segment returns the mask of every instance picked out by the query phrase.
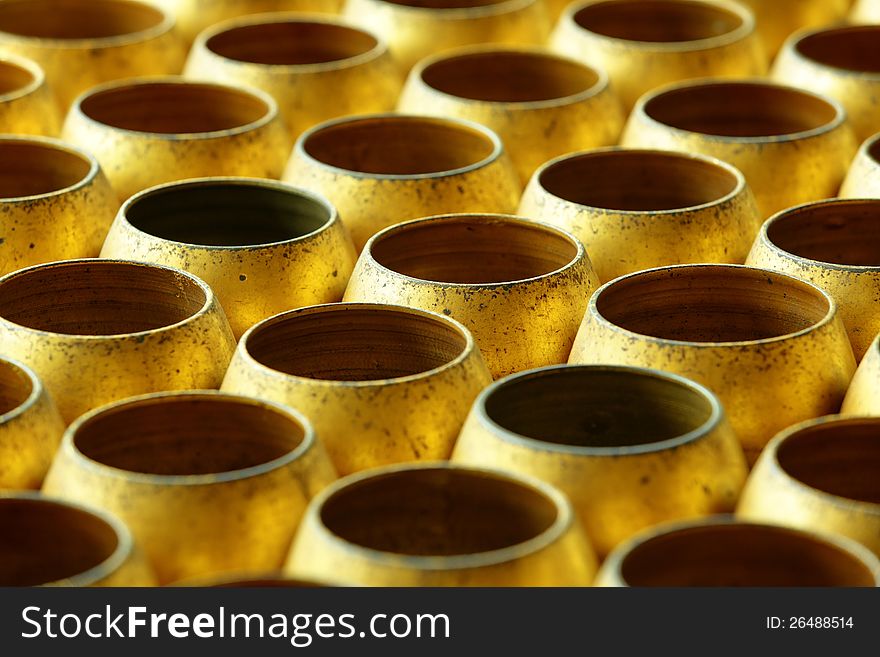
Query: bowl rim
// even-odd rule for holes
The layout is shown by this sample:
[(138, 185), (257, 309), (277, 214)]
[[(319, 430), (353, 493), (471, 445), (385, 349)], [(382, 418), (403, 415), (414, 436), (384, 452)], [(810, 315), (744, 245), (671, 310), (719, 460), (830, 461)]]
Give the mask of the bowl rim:
[(31, 59), (9, 53), (0, 54), (0, 65), (5, 65), (14, 68), (18, 68), (23, 70), (32, 76), (32, 80), (27, 84), (2, 94), (0, 94), (0, 103), (5, 103), (14, 101), (25, 97), (37, 91), (45, 85), (46, 79), (45, 72), (39, 64)]
[[(726, 423), (726, 414), (718, 397), (706, 387), (690, 379), (671, 373), (649, 368), (620, 365), (595, 365), (561, 364), (541, 367), (512, 374), (493, 382), (479, 393), (472, 407), (472, 412), (479, 423), (497, 440), (535, 452), (549, 452), (584, 458), (607, 457), (635, 457), (649, 455), (681, 448), (709, 438)], [(636, 378), (660, 380), (686, 390), (709, 403), (710, 415), (697, 427), (685, 433), (660, 441), (619, 446), (590, 446), (551, 442), (518, 433), (505, 427), (492, 418), (486, 407), (488, 398), (502, 388), (523, 381), (570, 373), (580, 372), (600, 376), (616, 373)]]
[[(515, 285), (530, 284), (566, 275), (584, 263), (591, 272), (593, 267), (583, 243), (567, 230), (545, 222), (528, 219), (519, 215), (495, 213), (450, 213), (419, 218), (391, 225), (375, 233), (366, 243), (359, 257), (357, 266), (366, 266), (380, 270), (385, 275), (405, 281), (409, 284), (437, 288), (465, 290), (487, 290), (508, 289)], [(373, 256), (373, 248), (376, 243), (394, 233), (407, 230), (415, 225), (437, 224), (455, 221), (462, 223), (469, 221), (477, 221), (488, 224), (509, 223), (533, 230), (549, 232), (566, 241), (575, 248), (575, 255), (565, 264), (553, 270), (534, 276), (495, 282), (475, 283), (459, 283), (417, 278), (397, 271), (384, 265)]]
[[(228, 176), (217, 176), (182, 179), (153, 186), (140, 191), (128, 198), (119, 209), (116, 219), (125, 230), (140, 236), (152, 243), (171, 246), (182, 246), (192, 250), (230, 253), (258, 251), (307, 242), (341, 224), (341, 220), (335, 206), (323, 194), (279, 180), (248, 177)], [(237, 245), (208, 245), (165, 238), (136, 227), (128, 218), (128, 213), (132, 207), (150, 197), (162, 194), (170, 190), (181, 190), (216, 187), (216, 186), (250, 188), (254, 190), (271, 190), (307, 199), (321, 206), (327, 213), (327, 218), (321, 225), (307, 233), (281, 240)]]
[[(623, 275), (604, 284), (597, 289), (590, 298), (584, 320), (589, 319), (599, 324), (606, 330), (660, 346), (683, 347), (698, 349), (729, 348), (739, 348), (771, 345), (805, 337), (832, 324), (838, 316), (838, 305), (832, 296), (814, 284), (787, 274), (767, 269), (745, 265), (731, 264), (702, 263), (672, 265), (656, 267)], [(683, 269), (713, 269), (746, 270), (760, 273), (767, 276), (786, 279), (802, 286), (809, 288), (828, 303), (828, 311), (821, 319), (800, 330), (770, 337), (752, 340), (706, 342), (665, 338), (635, 332), (610, 321), (597, 309), (597, 302), (601, 294), (613, 285), (628, 279)]]
[[(332, 389), (372, 389), (403, 385), (439, 376), (464, 366), (470, 358), (481, 357), (472, 334), (463, 324), (453, 318), (431, 311), (399, 305), (381, 303), (340, 301), (342, 302), (319, 304), (285, 311), (264, 319), (250, 327), (242, 336), (236, 348), (233, 360), (229, 368), (230, 372), (236, 365), (235, 361), (240, 360), (247, 371), (257, 370), (261, 375), (282, 381), (294, 382), (299, 385)], [(294, 315), (320, 314), (326, 312), (345, 312), (349, 310), (373, 310), (425, 317), (455, 330), (465, 339), (465, 346), (456, 357), (436, 367), (409, 375), (379, 379), (353, 381), (349, 380), (321, 379), (286, 373), (268, 366), (253, 356), (248, 348), (248, 342), (254, 333), (276, 323), (282, 323)]]
[[(788, 37), (780, 52), (792, 57), (799, 62), (805, 62), (810, 65), (835, 74), (849, 78), (860, 79), (867, 82), (880, 82), (880, 70), (874, 71), (862, 71), (834, 65), (819, 60), (809, 56), (801, 50), (801, 46), (804, 41), (813, 37), (833, 33), (860, 32), (865, 31), (874, 32), (880, 40), (880, 24), (833, 24), (812, 28), (802, 29)], [(777, 59), (779, 63), (783, 59)]]
[(58, 197), (82, 190), (95, 182), (98, 178), (103, 176), (102, 170), (96, 158), (88, 151), (68, 142), (56, 138), (34, 135), (2, 134), (0, 138), (0, 149), (5, 144), (22, 144), (40, 148), (50, 151), (61, 152), (79, 158), (88, 164), (88, 171), (80, 180), (68, 186), (42, 193), (20, 196), (0, 198), (0, 207), (6, 204), (21, 203), (29, 203)]
[[(303, 524), (311, 518), (313, 529), (321, 540), (332, 544), (344, 554), (365, 557), (371, 562), (384, 566), (405, 567), (434, 572), (489, 567), (534, 555), (563, 539), (568, 531), (576, 526), (574, 509), (567, 497), (553, 485), (528, 475), (490, 468), (458, 464), (447, 461), (427, 461), (388, 465), (354, 473), (336, 480), (315, 496), (309, 506)], [(548, 500), (556, 508), (556, 517), (551, 525), (530, 539), (511, 545), (475, 553), (444, 555), (413, 555), (370, 548), (350, 541), (338, 535), (325, 525), (322, 518), (322, 511), (326, 503), (338, 493), (344, 492), (349, 486), (374, 478), (392, 477), (398, 474), (430, 470), (457, 471), (518, 485)]]
[[(846, 126), (847, 112), (839, 101), (828, 96), (765, 78), (750, 77), (733, 79), (709, 78), (700, 78), (671, 83), (647, 92), (638, 99), (629, 118), (628, 128), (632, 128), (641, 124), (655, 130), (659, 130), (681, 136), (694, 136), (707, 141), (734, 145), (755, 144), (765, 145), (787, 143), (822, 137)], [(835, 114), (832, 119), (815, 128), (787, 133), (770, 135), (742, 136), (721, 135), (684, 129), (656, 120), (646, 109), (649, 103), (666, 94), (693, 90), (711, 86), (724, 87), (763, 87), (772, 88), (803, 96), (808, 96), (831, 107)]]
[(0, 368), (5, 367), (21, 373), (28, 379), (31, 385), (31, 390), (26, 399), (22, 402), (13, 408), (0, 415), (0, 428), (25, 414), (36, 407), (39, 401), (46, 393), (41, 380), (30, 367), (18, 360), (8, 356), (0, 355)]
[[(247, 395), (217, 390), (178, 390), (143, 394), (114, 401), (88, 411), (72, 422), (65, 430), (58, 453), (68, 459), (75, 467), (100, 476), (133, 483), (157, 486), (181, 487), (218, 485), (252, 479), (278, 471), (302, 458), (319, 444), (312, 424), (301, 412), (280, 403)], [(83, 453), (76, 445), (76, 435), (85, 425), (101, 415), (126, 407), (149, 405), (169, 398), (208, 401), (224, 401), (268, 410), (299, 425), (303, 431), (303, 437), (298, 445), (279, 457), (247, 467), (212, 473), (171, 475), (139, 472), (105, 464)]]

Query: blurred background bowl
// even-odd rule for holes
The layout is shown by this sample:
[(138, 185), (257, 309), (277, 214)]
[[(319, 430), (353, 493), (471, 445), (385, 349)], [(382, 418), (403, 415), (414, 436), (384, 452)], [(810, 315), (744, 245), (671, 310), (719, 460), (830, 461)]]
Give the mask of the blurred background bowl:
[(60, 116), (56, 102), (47, 85), (45, 75), (39, 65), (28, 59), (11, 55), (1, 55), (0, 60), (0, 132), (14, 134), (28, 134), (48, 136), (56, 136), (60, 129)]

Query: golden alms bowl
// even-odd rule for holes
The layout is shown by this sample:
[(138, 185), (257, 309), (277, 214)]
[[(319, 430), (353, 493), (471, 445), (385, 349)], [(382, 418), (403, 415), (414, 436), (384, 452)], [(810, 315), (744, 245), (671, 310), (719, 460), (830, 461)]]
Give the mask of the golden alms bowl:
[(518, 214), (567, 229), (584, 243), (599, 279), (606, 281), (628, 273), (663, 265), (708, 262), (742, 264), (762, 222), (753, 195), (742, 174), (732, 166), (718, 160), (700, 155), (651, 150), (608, 148), (569, 154), (546, 163), (537, 171), (524, 192)]
[(880, 556), (880, 479), (876, 476), (880, 465), (880, 418), (831, 416), (803, 423), (784, 431), (769, 443), (752, 471), (737, 508), (737, 516), (745, 520), (771, 523), (844, 536), (860, 542)]
[(834, 199), (796, 207), (779, 213), (764, 224), (747, 260), (747, 264), (782, 272), (816, 284), (834, 297), (838, 304), (840, 315), (847, 329), (856, 359), (860, 360), (880, 330), (880, 315), (878, 308), (880, 293), (880, 200)]
[(308, 421), (292, 409), (266, 401), (211, 391), (190, 391), (153, 394), (122, 400), (87, 413), (69, 427), (44, 485), (45, 493), (102, 508), (126, 522), (154, 569), (160, 583), (216, 574), (280, 568), (309, 498), (336, 478), (333, 468)]
[(611, 90), (605, 73), (572, 59), (553, 54), (541, 48), (505, 46), (477, 46), (442, 53), (422, 61), (411, 72), (398, 106), (399, 111), (468, 119), (487, 126), (497, 133), (507, 148), (524, 185), (541, 164), (554, 157), (577, 150), (615, 144), (623, 127), (624, 117), (617, 98)]
[(383, 41), (368, 31), (338, 19), (292, 14), (273, 14), (238, 18), (215, 25), (201, 34), (191, 50), (185, 70), (185, 77), (248, 85), (261, 89), (274, 97), (294, 140), (306, 129), (327, 120), (351, 114), (389, 111), (394, 108), (403, 80)]
[(526, 371), (495, 382), (479, 395), (452, 454), (454, 463), (494, 468), (529, 475), (552, 484), (569, 496), (598, 554), (603, 556), (630, 535), (664, 521), (732, 512), (747, 474), (746, 459), (717, 398), (708, 389), (678, 376), (640, 368), (562, 365)]
[(292, 141), (279, 115), (276, 101), (264, 92), (246, 87), (188, 80), (178, 77), (128, 79), (95, 87), (78, 98), (67, 117), (62, 134), (65, 140), (81, 146), (94, 154), (121, 201), (146, 188), (181, 179), (214, 176), (238, 176), (264, 178), (280, 178)]
[(0, 526), (4, 527), (0, 540), (0, 587), (38, 586), (71, 586), (75, 587), (98, 586), (151, 586), (155, 584), (154, 575), (136, 546), (128, 528), (115, 517), (98, 509), (34, 493), (0, 493)]
[(620, 98), (626, 111), (630, 110), (642, 94), (669, 83), (696, 78), (713, 77), (717, 78), (758, 76), (764, 74), (766, 65), (751, 12), (737, 3), (724, 0), (588, 0), (569, 4), (559, 21), (550, 42), (555, 50), (607, 71), (614, 91)]
[(755, 16), (757, 31), (764, 45), (764, 50), (768, 60), (772, 60), (788, 37), (799, 30), (825, 26), (845, 19), (851, 0), (738, 0), (752, 10)]
[(298, 140), (284, 176), (285, 181), (324, 195), (334, 204), (352, 235), (356, 249), (360, 251), (370, 237), (382, 229), (406, 221), (447, 212), (514, 212), (521, 188), (516, 172), (497, 135), (485, 126), (459, 119), (392, 114), (347, 117), (330, 121), (307, 130)]
[(811, 532), (768, 524), (735, 521), (727, 516), (709, 520), (667, 524), (648, 530), (617, 548), (604, 562), (595, 582), (599, 586), (633, 587), (880, 587), (880, 560), (862, 545), (841, 536)]
[(448, 459), (471, 405), (479, 391), (492, 380), (470, 333), (461, 324), (441, 315), (399, 306), (346, 303), (317, 306), (287, 312), (257, 324), (242, 337), (223, 384), (224, 391), (247, 394), (289, 405), (310, 419), (340, 474), (401, 462)]
[(836, 196), (856, 149), (856, 142), (842, 106), (836, 101), (808, 91), (759, 79), (738, 81), (699, 80), (671, 85), (647, 94), (640, 99), (630, 117), (621, 142), (625, 146), (701, 153), (726, 161), (741, 170), (754, 193), (763, 218), (798, 204)]
[(25, 58), (12, 55), (0, 55), (0, 133), (56, 136), (60, 128), (60, 117), (57, 104), (49, 89), (42, 69), (34, 62)]
[(196, 275), (207, 283), (220, 299), (236, 339), (257, 322), (288, 309), (341, 300), (356, 258), (351, 240), (335, 209), (325, 198), (280, 182), (245, 178), (207, 178), (182, 181), (152, 188), (134, 195), (122, 207), (103, 246), (101, 257), (151, 262), (179, 268)]
[(115, 260), (89, 259), (56, 262), (23, 269), (0, 278), (0, 353), (25, 363), (39, 375), (67, 424), (89, 409), (129, 396), (165, 390), (219, 387), (236, 344), (222, 309), (208, 285), (189, 273), (162, 266)]
[(840, 198), (875, 198), (880, 197), (880, 132), (864, 142), (861, 146), (850, 167), (839, 194)]
[(95, 158), (85, 151), (55, 139), (9, 135), (0, 137), (0, 275), (33, 265), (64, 259), (97, 256), (120, 203)]
[[(880, 1), (876, 0), (856, 0), (849, 16), (850, 21), (857, 23), (880, 23)], [(845, 0), (836, 0), (838, 4)]]
[(387, 228), (371, 239), (360, 256), (345, 295), (345, 300), (396, 304), (441, 313), (458, 320), (471, 331), (494, 378), (498, 378), (521, 370), (565, 362), (589, 297), (599, 283), (582, 244), (570, 234), (555, 227), (508, 215), (461, 214), (431, 217)]
[(427, 56), (462, 46), (481, 44), (510, 44), (543, 45), (547, 39), (551, 25), (543, 0), (347, 0), (343, 13), (346, 18), (376, 33), (387, 42), (392, 56), (404, 72), (408, 72), (417, 62)]
[(841, 414), (848, 416), (880, 416), (880, 334), (876, 339), (872, 342), (861, 362), (848, 390), (841, 409)]
[(175, 18), (177, 30), (188, 43), (192, 43), (200, 32), (223, 21), (244, 15), (292, 11), (299, 12), (336, 14), (341, 10), (345, 0), (151, 0)]
[(880, 25), (833, 27), (799, 33), (788, 41), (776, 60), (771, 76), (780, 82), (826, 95), (839, 101), (846, 110), (849, 122), (859, 143), (880, 131), (880, 113), (876, 110), (880, 95), (880, 37)]
[(294, 576), (372, 586), (588, 586), (596, 570), (596, 559), (568, 499), (555, 488), (539, 480), (492, 470), (471, 468), (445, 463), (392, 466), (351, 475), (334, 483), (312, 501), (291, 549), (285, 570)]
[(36, 489), (40, 487), (60, 441), (64, 428), (64, 424), (54, 404), (36, 374), (27, 366), (0, 356), (0, 465), (0, 489)]
[(174, 19), (153, 3), (133, 0), (4, 0), (0, 5), (0, 53), (24, 56), (37, 62), (45, 72), (48, 83), (61, 111), (66, 112), (75, 98), (95, 85), (134, 76), (178, 74), (185, 60), (185, 49), (174, 28)]
[(837, 412), (857, 365), (834, 298), (814, 285), (781, 273), (735, 265), (681, 265), (653, 269), (621, 277), (603, 286), (592, 297), (570, 357), (570, 363), (631, 365), (663, 370), (693, 379), (718, 395), (751, 463), (773, 435), (797, 422)]

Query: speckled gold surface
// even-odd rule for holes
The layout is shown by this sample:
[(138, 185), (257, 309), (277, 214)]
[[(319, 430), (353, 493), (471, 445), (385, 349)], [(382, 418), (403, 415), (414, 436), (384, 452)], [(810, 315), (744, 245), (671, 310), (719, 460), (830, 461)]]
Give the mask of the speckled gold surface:
[(871, 344), (859, 365), (846, 394), (840, 413), (847, 416), (880, 416), (880, 335)]
[[(554, 157), (577, 150), (611, 145), (617, 142), (625, 118), (617, 98), (610, 88), (606, 74), (564, 57), (559, 57), (539, 48), (504, 46), (476, 46), (447, 52), (421, 61), (411, 72), (398, 104), (398, 111), (467, 119), (489, 127), (498, 134), (511, 156), (523, 186), (540, 165)], [(443, 83), (434, 82), (434, 75), (444, 77)]]
[[(216, 297), (203, 282), (181, 271), (153, 265), (104, 260), (74, 260), (53, 263), (20, 270), (0, 279), (0, 353), (24, 362), (38, 373), (67, 424), (89, 409), (133, 395), (164, 390), (218, 388), (235, 346), (231, 330)], [(14, 320), (10, 319), (10, 309), (15, 309)]]
[[(357, 257), (351, 240), (335, 209), (324, 199), (282, 183), (265, 180), (217, 177), (170, 184), (142, 192), (125, 203), (110, 230), (101, 252), (102, 257), (152, 262), (182, 269), (196, 275), (210, 285), (224, 309), (236, 339), (257, 322), (288, 309), (341, 300)], [(129, 218), (143, 215), (149, 223), (134, 225)]]
[(326, 13), (335, 14), (341, 10), (345, 0), (150, 0), (166, 10), (176, 21), (176, 29), (188, 43), (192, 43), (201, 31), (224, 20), (243, 15), (285, 11)]
[[(91, 0), (85, 3), (75, 0), (30, 0), (23, 2), (4, 2), (0, 10), (0, 53), (20, 55), (32, 59), (42, 67), (61, 111), (66, 112), (77, 96), (100, 83), (141, 75), (178, 74), (183, 66), (186, 50), (174, 29), (174, 20), (151, 3), (134, 0)], [(16, 23), (16, 32), (3, 31), (7, 21)]]
[[(245, 176), (265, 178), (280, 178), (291, 144), (288, 133), (278, 114), (277, 104), (269, 95), (255, 89), (189, 81), (176, 77), (125, 80), (95, 87), (79, 99), (68, 114), (62, 133), (62, 139), (81, 146), (94, 154), (121, 201), (142, 190), (155, 185), (187, 178), (210, 176)], [(101, 120), (106, 115), (112, 122)]]
[(482, 43), (527, 44), (544, 45), (551, 28), (550, 20), (542, 0), (486, 0), (468, 5), (449, 7), (437, 2), (420, 3), (416, 0), (395, 2), (384, 0), (348, 0), (342, 12), (346, 18), (373, 31), (387, 41), (392, 56), (404, 71), (408, 71), (423, 57), (456, 47)]
[(119, 204), (115, 195), (94, 157), (83, 150), (54, 139), (19, 136), (5, 136), (0, 139), (0, 238), (0, 275), (25, 267), (55, 260), (97, 256), (104, 238)]
[(399, 462), (448, 459), (460, 429), (476, 395), (492, 379), (469, 332), (462, 325), (441, 315), (395, 306), (367, 304), (333, 304), (291, 311), (256, 325), (241, 339), (223, 384), (223, 390), (246, 394), (287, 404), (301, 411), (312, 423), (341, 474)]
[[(763, 446), (779, 431), (799, 421), (837, 412), (857, 365), (837, 305), (827, 293), (814, 286), (782, 274), (734, 265), (682, 265), (638, 272), (604, 285), (591, 299), (568, 362), (579, 364), (620, 364), (654, 368), (688, 377), (708, 387), (719, 397), (750, 462), (754, 462)], [(608, 320), (611, 313), (618, 323)]]
[(880, 200), (840, 200), (834, 199), (792, 208), (777, 215), (763, 225), (746, 264), (782, 272), (813, 283), (832, 295), (838, 303), (840, 315), (846, 327), (857, 360), (861, 359), (880, 330), (880, 314), (876, 311), (880, 298), (880, 260), (876, 250), (880, 244), (880, 232), (876, 227), (876, 218), (880, 208)]
[(22, 364), (0, 357), (0, 489), (35, 489), (39, 488), (59, 444), (64, 425), (54, 403), (33, 371)]
[(849, 122), (859, 143), (880, 131), (880, 56), (872, 54), (880, 37), (880, 26), (870, 26), (830, 26), (800, 34), (787, 42), (775, 61), (772, 71), (772, 78), (778, 81), (826, 95), (839, 101), (846, 110)]
[[(119, 402), (81, 417), (68, 430), (44, 487), (45, 493), (97, 506), (119, 516), (129, 527), (154, 568), (160, 583), (216, 573), (279, 569), (309, 496), (336, 478), (333, 469), (307, 421), (293, 410), (264, 401), (224, 394), (200, 391), (149, 395)], [(112, 447), (116, 436), (103, 426), (125, 421), (125, 415), (139, 418), (123, 445)], [(206, 439), (213, 445), (210, 457), (203, 452)]]
[(28, 134), (48, 136), (56, 136), (60, 128), (60, 118), (56, 102), (49, 89), (42, 69), (34, 62), (25, 58), (12, 55), (2, 55), (0, 59), (0, 132), (14, 134)]
[[(623, 146), (664, 149), (705, 154), (728, 162), (742, 171), (755, 195), (759, 209), (764, 217), (797, 204), (835, 196), (856, 151), (856, 142), (841, 105), (835, 101), (797, 89), (756, 79), (745, 81), (705, 81), (687, 82), (661, 88), (642, 97), (631, 114), (621, 142)], [(675, 125), (654, 118), (647, 108), (664, 106), (664, 112), (676, 117)], [(680, 125), (704, 126), (704, 130), (691, 130)]]
[(783, 432), (770, 442), (752, 472), (737, 508), (737, 516), (745, 520), (766, 522), (848, 537), (863, 544), (876, 554), (880, 554), (880, 502), (872, 492), (876, 475), (874, 467), (880, 448), (880, 418), (844, 418), (830, 417), (799, 424)]
[(386, 229), (371, 239), (360, 256), (345, 295), (345, 300), (396, 304), (438, 312), (458, 320), (471, 331), (494, 378), (522, 370), (565, 361), (590, 295), (599, 284), (582, 244), (563, 230), (505, 215), (462, 214), (426, 218)]
[(607, 281), (622, 275), (662, 265), (710, 262), (743, 264), (761, 222), (753, 194), (739, 171), (724, 162), (699, 155), (613, 147), (569, 154), (548, 162), (536, 172), (523, 194), (518, 213), (522, 216), (552, 224), (569, 231), (582, 241), (600, 280)]
[(297, 142), (283, 177), (285, 181), (326, 196), (335, 206), (352, 236), (356, 249), (360, 251), (369, 238), (383, 228), (409, 220), (449, 212), (514, 212), (521, 189), (516, 172), (499, 138), (489, 129), (465, 120), (383, 114), (336, 119), (316, 126), (305, 132)]
[(132, 587), (156, 585), (155, 577), (128, 529), (119, 519), (99, 509), (33, 492), (0, 492), (0, 518), (3, 526), (9, 533), (4, 539), (0, 564), (0, 586)]
[(294, 139), (307, 129), (324, 121), (346, 115), (388, 111), (394, 108), (404, 78), (392, 59), (384, 42), (369, 32), (341, 19), (285, 14), (239, 18), (213, 26), (200, 35), (190, 52), (184, 73), (187, 78), (212, 80), (223, 83), (238, 83), (259, 88), (273, 96)]
[[(552, 487), (537, 480), (500, 472), (439, 463), (420, 465), (393, 466), (352, 475), (329, 487), (310, 504), (284, 569), (293, 575), (372, 586), (587, 586), (597, 569), (594, 555), (567, 498)], [(335, 500), (332, 513), (346, 533), (341, 536), (325, 524), (329, 502)], [(358, 495), (355, 491), (365, 489), (373, 494)]]
[(669, 83), (696, 78), (738, 78), (762, 75), (766, 70), (765, 59), (757, 36), (752, 14), (736, 3), (724, 1), (684, 0), (659, 3), (654, 7), (643, 2), (607, 2), (603, 0), (590, 0), (569, 5), (557, 24), (549, 43), (553, 49), (607, 71), (614, 90), (628, 112), (642, 94)]
[(642, 529), (670, 520), (732, 512), (747, 473), (745, 457), (717, 399), (709, 390), (680, 378), (654, 371), (608, 366), (557, 366), (518, 374), (493, 384), (482, 392), (471, 411), (453, 454), (453, 462), (465, 465), (492, 467), (535, 477), (554, 485), (569, 496), (598, 554), (603, 557), (620, 542)]

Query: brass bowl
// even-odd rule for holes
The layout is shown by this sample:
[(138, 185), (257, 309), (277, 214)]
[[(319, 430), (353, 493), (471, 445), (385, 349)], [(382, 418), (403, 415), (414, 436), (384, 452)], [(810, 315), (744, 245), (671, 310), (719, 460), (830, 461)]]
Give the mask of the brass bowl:
[(185, 270), (204, 280), (216, 294), (226, 313), (236, 339), (257, 322), (288, 309), (341, 300), (356, 258), (351, 240), (335, 209), (326, 199), (279, 182), (244, 178), (206, 178), (167, 184), (138, 193), (123, 204), (104, 244), (101, 257), (151, 262)]
[(65, 259), (97, 256), (120, 203), (94, 157), (77, 147), (49, 138), (8, 135), (0, 137), (0, 276), (31, 265)]
[(847, 416), (880, 416), (880, 334), (872, 343), (864, 356), (852, 381), (841, 408), (841, 414)]
[(596, 559), (567, 498), (551, 485), (518, 475), (441, 463), (421, 465), (391, 466), (349, 476), (330, 486), (311, 503), (290, 552), (285, 570), (294, 576), (372, 586), (588, 586), (596, 570)]
[(514, 44), (543, 45), (551, 29), (549, 16), (542, 0), (347, 0), (343, 12), (347, 19), (376, 33), (387, 42), (393, 58), (405, 72), (409, 71), (417, 62), (427, 56), (462, 46), (481, 44)]
[(366, 30), (355, 27), (341, 20), (296, 14), (272, 14), (234, 19), (212, 27), (201, 34), (191, 50), (185, 70), (186, 77), (247, 85), (261, 89), (275, 98), (293, 139), (310, 127), (324, 121), (351, 114), (388, 111), (394, 108), (402, 83), (402, 78), (383, 41)]
[(605, 281), (633, 272), (663, 265), (707, 262), (742, 264), (762, 222), (752, 193), (741, 173), (732, 166), (718, 160), (700, 155), (651, 150), (610, 148), (569, 154), (548, 162), (539, 168), (524, 192), (518, 214), (555, 225), (569, 231), (584, 243), (599, 279)]
[(246, 176), (262, 178), (280, 178), (290, 147), (289, 135), (278, 114), (277, 103), (265, 92), (239, 86), (235, 87), (214, 83), (189, 81), (176, 77), (125, 80), (96, 87), (79, 97), (67, 117), (63, 131), (63, 139), (89, 150), (95, 155), (120, 199), (124, 201), (135, 193), (152, 186), (181, 179), (211, 176)]
[(409, 220), (447, 212), (514, 212), (521, 190), (517, 175), (497, 135), (486, 127), (459, 119), (393, 114), (383, 114), (342, 118), (323, 123), (306, 131), (298, 139), (283, 180), (326, 196), (334, 204), (352, 235), (356, 249), (360, 251), (370, 237), (383, 228)]
[(395, 304), (442, 313), (463, 323), (472, 333), (494, 378), (526, 369), (565, 362), (588, 300), (598, 282), (582, 244), (563, 230), (508, 215), (461, 214), (431, 217), (391, 227), (375, 235), (367, 244), (358, 261), (344, 297), (346, 301), (363, 301)]
[[(850, 21), (856, 23), (880, 23), (880, 1), (876, 0), (856, 0), (849, 15)], [(843, 0), (836, 0), (839, 3)]]
[(0, 356), (0, 464), (0, 489), (36, 489), (40, 487), (60, 441), (64, 425), (53, 402), (35, 373), (25, 365)]
[(835, 196), (856, 150), (856, 144), (843, 108), (837, 101), (800, 89), (760, 80), (738, 81), (700, 80), (665, 87), (641, 97), (631, 115), (621, 143), (625, 146), (662, 149), (705, 154), (728, 162), (741, 170), (755, 194), (759, 209), (765, 218), (777, 212), (802, 203)]
[(575, 150), (616, 144), (623, 127), (624, 117), (617, 98), (609, 89), (607, 74), (572, 59), (558, 56), (540, 48), (504, 46), (476, 46), (447, 52), (423, 60), (411, 72), (398, 105), (399, 111), (468, 119), (487, 126), (496, 132), (508, 149), (523, 185), (538, 167), (549, 159)]
[(456, 445), (452, 461), (465, 465), (490, 467), (532, 476), (556, 486), (570, 498), (600, 558), (629, 536), (663, 521), (732, 512), (748, 471), (743, 452), (715, 395), (705, 388), (678, 376), (640, 368), (563, 365), (527, 371), (496, 382), (480, 393)]
[(834, 297), (838, 304), (840, 315), (847, 329), (856, 359), (861, 360), (880, 330), (880, 315), (877, 311), (877, 303), (880, 298), (880, 226), (877, 222), (880, 200), (846, 200), (835, 199), (799, 206), (779, 213), (763, 225), (746, 264), (782, 272), (816, 284)]
[(308, 421), (292, 409), (257, 399), (208, 391), (190, 391), (146, 395), (117, 402), (85, 414), (69, 427), (44, 485), (45, 493), (102, 508), (123, 520), (130, 528), (162, 583), (205, 575), (280, 568), (309, 497), (335, 479), (335, 472)]
[(750, 463), (777, 432), (797, 422), (837, 412), (855, 370), (855, 358), (833, 297), (816, 286), (781, 273), (734, 265), (682, 265), (653, 269), (621, 277), (603, 286), (593, 296), (571, 353), (570, 363), (634, 365), (676, 373), (706, 386), (720, 398)]
[(799, 30), (823, 26), (844, 20), (852, 0), (739, 0), (754, 12), (758, 34), (762, 41), (767, 59), (772, 61), (788, 37)]
[(781, 433), (770, 442), (753, 470), (737, 507), (737, 515), (744, 519), (842, 535), (861, 543), (880, 556), (880, 483), (876, 477), (880, 463), (880, 418), (843, 418), (832, 416), (800, 424)]
[(25, 134), (56, 136), (60, 128), (60, 118), (56, 102), (47, 85), (43, 71), (36, 63), (25, 58), (8, 55), (0, 55), (0, 133)]
[(226, 391), (257, 396), (296, 408), (311, 421), (340, 474), (406, 461), (448, 459), (471, 405), (479, 391), (492, 380), (470, 333), (454, 320), (428, 312), (395, 306), (368, 304), (331, 304), (290, 311), (264, 321), (251, 328), (240, 341), (222, 387)]
[(880, 132), (864, 142), (860, 148), (850, 167), (839, 194), (843, 198), (871, 198), (880, 197)]
[(880, 131), (880, 119), (876, 107), (877, 99), (880, 95), (880, 53), (876, 47), (880, 39), (880, 25), (827, 28), (799, 33), (788, 41), (775, 61), (772, 77), (778, 81), (832, 97), (839, 101), (846, 110), (849, 121), (857, 139), (861, 142)]
[(724, 0), (587, 0), (569, 4), (558, 23), (550, 41), (553, 49), (607, 71), (613, 88), (628, 113), (643, 94), (665, 84), (695, 78), (736, 78), (764, 75), (766, 66), (751, 12), (737, 3)]
[(185, 50), (175, 31), (173, 18), (150, 2), (126, 0), (5, 0), (0, 3), (0, 53), (24, 56), (37, 62), (45, 72), (49, 86), (62, 112), (66, 112), (75, 98), (95, 85), (134, 76), (176, 74), (181, 70), (185, 57)]
[(668, 524), (648, 531), (622, 545), (607, 558), (597, 577), (597, 586), (660, 587), (880, 587), (880, 561), (868, 550), (850, 539), (767, 524), (738, 522), (721, 516), (715, 520)]
[(164, 390), (219, 387), (236, 344), (224, 314), (210, 287), (192, 275), (172, 268), (124, 261), (89, 259), (56, 262), (23, 269), (0, 278), (0, 353), (23, 362), (36, 372), (55, 401), (66, 424), (88, 410), (128, 396)]
[(200, 32), (225, 20), (245, 15), (287, 11), (324, 13), (335, 14), (341, 10), (345, 0), (150, 0), (163, 8), (176, 19), (177, 30), (188, 43), (192, 43)]
[(36, 586), (150, 586), (155, 584), (154, 576), (135, 545), (127, 527), (116, 518), (100, 510), (44, 496), (37, 493), (18, 492), (0, 494), (0, 526), (4, 527), (0, 539), (0, 587)]

